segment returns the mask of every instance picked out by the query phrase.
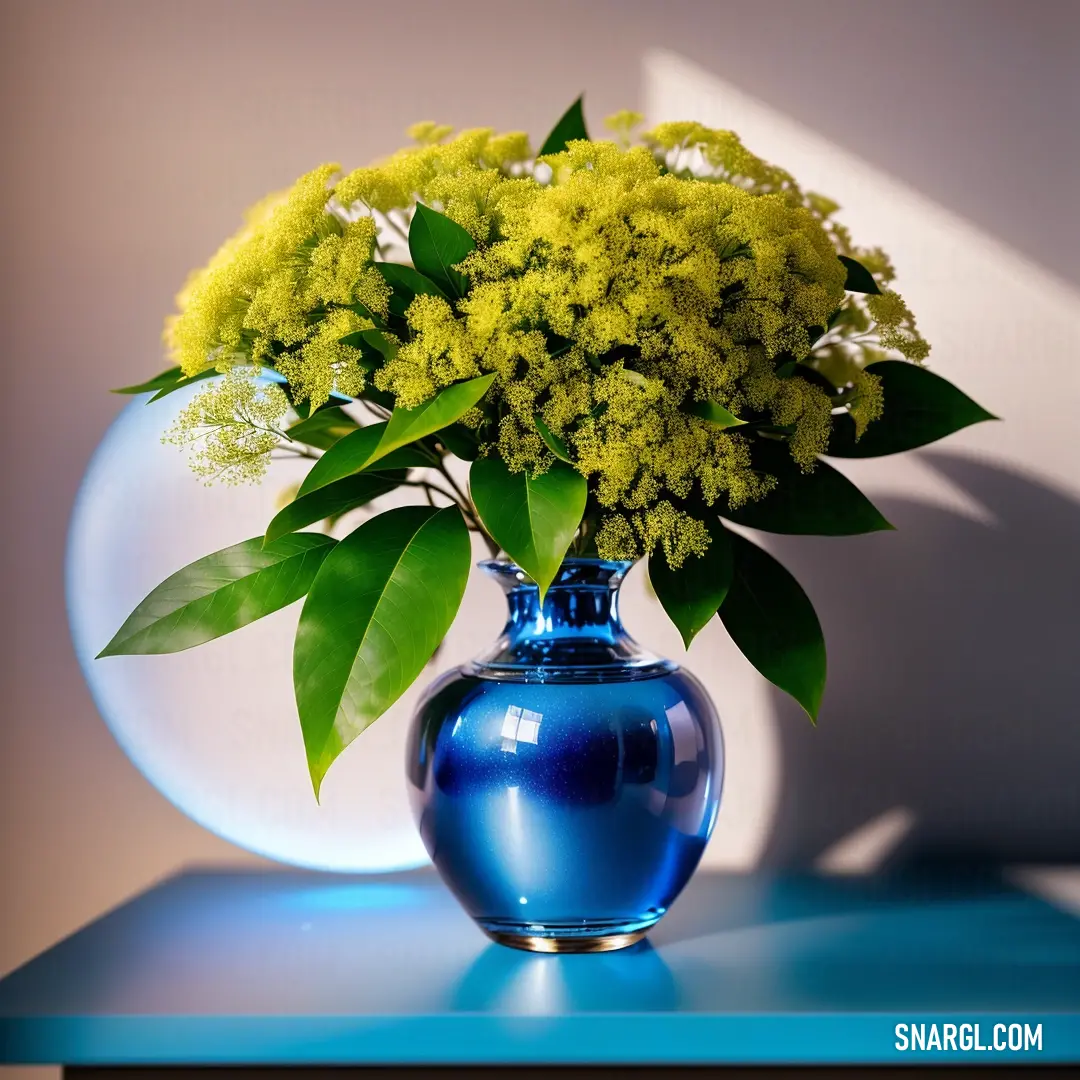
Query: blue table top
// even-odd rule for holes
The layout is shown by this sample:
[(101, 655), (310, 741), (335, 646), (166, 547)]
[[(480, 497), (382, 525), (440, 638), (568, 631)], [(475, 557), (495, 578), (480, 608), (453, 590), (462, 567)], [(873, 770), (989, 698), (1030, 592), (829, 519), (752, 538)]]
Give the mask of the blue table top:
[(719, 1063), (875, 1063), (1080, 1061), (1080, 921), (991, 876), (781, 879), (700, 873), (646, 942), (621, 952), (590, 956), (533, 955), (488, 943), (430, 871), (376, 878), (326, 876), (295, 872), (190, 872), (171, 879), (91, 924), (0, 981), (0, 1063), (128, 1064)]

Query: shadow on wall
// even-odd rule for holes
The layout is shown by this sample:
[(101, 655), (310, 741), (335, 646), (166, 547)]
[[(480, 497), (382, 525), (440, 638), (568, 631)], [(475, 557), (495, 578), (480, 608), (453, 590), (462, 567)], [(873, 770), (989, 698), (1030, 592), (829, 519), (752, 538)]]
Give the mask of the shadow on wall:
[(811, 591), (825, 632), (830, 658), (829, 687), (816, 731), (790, 700), (777, 694), (783, 777), (774, 830), (763, 856), (764, 866), (809, 867), (877, 822), (895, 834), (889, 865), (926, 861), (1080, 862), (1080, 631), (1080, 504), (1032, 479), (960, 456), (924, 452), (921, 459), (984, 507), (993, 520), (985, 524), (933, 506), (895, 497), (874, 500), (899, 531), (846, 540), (776, 537), (768, 546)]

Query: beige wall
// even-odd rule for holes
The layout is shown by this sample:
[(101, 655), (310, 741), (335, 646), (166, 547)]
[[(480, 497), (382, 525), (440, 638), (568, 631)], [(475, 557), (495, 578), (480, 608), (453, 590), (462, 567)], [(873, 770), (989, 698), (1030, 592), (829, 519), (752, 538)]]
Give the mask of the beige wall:
[(370, 3), (27, 2), (2, 5), (0, 72), (3, 131), (0, 373), (9, 411), (0, 432), (3, 448), (3, 717), (0, 721), (0, 972), (11, 968), (97, 913), (186, 861), (246, 858), (178, 815), (129, 765), (94, 712), (71, 652), (65, 623), (61, 572), (65, 525), (85, 461), (121, 403), (104, 392), (159, 367), (159, 321), (182, 277), (232, 228), (243, 206), (324, 159), (355, 165), (395, 148), (407, 123), (419, 118), (527, 129), (538, 137), (581, 88), (593, 127), (614, 108), (639, 104), (639, 57), (653, 45), (676, 50), (975, 222), (1068, 281), (1080, 282), (1076, 210), (1080, 5), (1069, 2), (908, 2), (900, 4), (812, 0), (773, 3), (457, 2)]

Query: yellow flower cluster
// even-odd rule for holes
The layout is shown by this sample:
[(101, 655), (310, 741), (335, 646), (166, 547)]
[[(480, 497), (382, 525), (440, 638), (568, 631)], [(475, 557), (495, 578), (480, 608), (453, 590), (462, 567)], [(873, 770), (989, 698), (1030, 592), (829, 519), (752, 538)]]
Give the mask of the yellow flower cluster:
[(657, 545), (663, 549), (667, 563), (673, 568), (679, 568), (689, 555), (703, 555), (711, 541), (709, 531), (703, 522), (681, 510), (676, 509), (669, 500), (662, 500), (645, 510), (628, 516), (621, 513), (611, 513), (604, 517), (596, 536), (596, 545), (601, 557), (614, 560), (632, 560), (638, 557), (642, 549), (651, 552)]
[[(705, 401), (783, 433), (794, 459), (808, 471), (827, 445), (834, 409), (842, 399), (861, 432), (883, 412), (882, 387), (865, 365), (892, 352), (919, 363), (929, 351), (901, 297), (887, 288), (878, 296), (847, 295), (841, 254), (856, 258), (886, 287), (894, 272), (884, 251), (855, 247), (826, 197), (801, 190), (790, 174), (752, 155), (734, 134), (690, 122), (661, 124), (631, 146), (640, 115), (623, 111), (608, 120), (617, 142), (571, 142), (565, 151), (537, 159), (524, 133), (462, 132), (428, 122), (410, 128), (415, 145), (342, 177), (328, 164), (302, 177), (290, 191), (254, 207), (244, 228), (187, 284), (165, 335), (173, 356), (188, 376), (210, 367), (271, 366), (288, 380), (289, 400), (319, 406), (334, 391), (357, 397), (368, 380), (409, 409), (455, 382), (493, 371), (498, 377), (482, 404), (463, 419), (514, 470), (544, 471), (554, 459), (536, 418), (563, 442), (602, 511), (596, 545), (604, 557), (631, 558), (660, 545), (674, 567), (709, 543), (695, 510), (723, 499), (732, 508), (768, 493), (776, 480), (753, 469), (749, 437), (698, 417), (694, 406)], [(231, 376), (186, 409), (172, 441), (203, 440), (197, 466), (205, 476), (259, 476), (276, 435), (268, 412), (282, 401)], [(466, 229), (477, 247), (457, 268), (469, 281), (462, 299), (422, 294), (390, 317), (390, 289), (377, 267), (378, 260), (400, 258), (416, 202), (428, 204)], [(378, 325), (391, 359), (366, 362), (355, 335)]]
[(202, 270), (193, 275), (178, 299), (179, 313), (167, 322), (165, 338), (174, 360), (189, 377), (213, 365), (225, 370), (236, 364), (274, 364), (285, 354), (294, 371), (305, 368), (301, 381), (315, 404), (325, 400), (337, 379), (359, 391), (364, 382), (358, 349), (330, 349), (332, 335), (374, 325), (369, 321), (360, 322), (347, 305), (360, 305), (369, 312), (385, 312), (390, 290), (372, 263), (377, 228), (369, 217), (350, 221), (328, 211), (328, 182), (339, 167), (326, 164), (301, 178), (288, 193), (265, 200), (249, 212), (245, 228), (231, 238)]
[[(488, 128), (464, 131), (448, 142), (442, 142), (451, 129), (428, 123), (415, 124), (409, 132), (421, 145), (402, 149), (379, 164), (355, 170), (336, 183), (334, 198), (341, 206), (359, 208), (378, 215), (400, 234), (415, 202), (437, 203), (445, 214), (467, 229), (478, 243), (486, 243), (491, 237), (505, 178), (524, 174), (533, 156), (527, 134), (516, 132), (497, 134)], [(402, 222), (395, 221), (394, 212), (399, 212)]]
[[(648, 512), (631, 519), (643, 549), (683, 528), (689, 538), (698, 535), (667, 498), (698, 499), (710, 504), (723, 494), (731, 506), (762, 495), (768, 482), (752, 470), (746, 439), (687, 413), (687, 404), (710, 399), (737, 414), (752, 409), (794, 429), (792, 453), (809, 466), (828, 441), (831, 402), (825, 392), (800, 377), (780, 378), (773, 372), (781, 352), (800, 360), (810, 352), (809, 326), (823, 326), (844, 298), (845, 271), (821, 222), (806, 208), (778, 194), (755, 195), (733, 184), (688, 182), (667, 172), (647, 149), (581, 142), (550, 158), (551, 183), (505, 178), (495, 183), (489, 212), (497, 237), (480, 247), (459, 266), (472, 283), (468, 296), (455, 307), (438, 297), (418, 297), (407, 312), (410, 338), (374, 379), (404, 406), (414, 406), (453, 381), (491, 371), (499, 373), (493, 390), (500, 412), (496, 450), (512, 469), (544, 470), (553, 458), (535, 428), (537, 415), (572, 448), (576, 466), (591, 479), (600, 505)], [(598, 537), (602, 553), (613, 556), (615, 548), (611, 523)], [(674, 544), (671, 555), (694, 549), (701, 536)]]
[(219, 480), (230, 483), (260, 480), (265, 474), (270, 452), (277, 446), (282, 435), (280, 425), (289, 407), (288, 398), (279, 386), (258, 379), (251, 369), (234, 368), (218, 383), (200, 392), (184, 408), (162, 441), (190, 450), (192, 470), (209, 484)]

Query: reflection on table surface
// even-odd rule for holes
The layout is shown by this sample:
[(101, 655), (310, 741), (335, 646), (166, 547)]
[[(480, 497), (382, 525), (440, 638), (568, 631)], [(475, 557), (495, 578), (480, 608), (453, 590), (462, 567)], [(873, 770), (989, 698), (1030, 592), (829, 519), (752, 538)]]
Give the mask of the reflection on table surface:
[(190, 872), (169, 880), (57, 945), (0, 983), (0, 1017), (103, 1015), (309, 1016), (478, 1014), (550, 1016), (596, 1012), (769, 1013), (957, 1010), (1074, 1011), (1080, 1008), (1080, 920), (1009, 884), (994, 872), (921, 873), (879, 878), (808, 877), (772, 878), (700, 873), (647, 941), (626, 951), (598, 956), (540, 956), (491, 945), (429, 870), (376, 878), (358, 878), (291, 872)]

